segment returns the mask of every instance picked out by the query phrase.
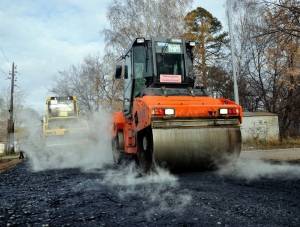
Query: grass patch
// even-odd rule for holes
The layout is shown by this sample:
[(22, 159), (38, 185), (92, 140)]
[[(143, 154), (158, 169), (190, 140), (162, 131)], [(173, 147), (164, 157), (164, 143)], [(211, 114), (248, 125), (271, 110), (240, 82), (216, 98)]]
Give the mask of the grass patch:
[(287, 138), (280, 141), (281, 140), (268, 140), (270, 141), (256, 139), (252, 140), (243, 141), (242, 146), (242, 150), (248, 150), (252, 149), (263, 150), (276, 149), (295, 148), (300, 148), (300, 138)]
[(0, 155), (0, 159), (1, 157), (10, 156), (19, 156), (20, 154), (20, 152), (15, 152), (11, 154), (6, 155), (8, 154), (2, 153)]

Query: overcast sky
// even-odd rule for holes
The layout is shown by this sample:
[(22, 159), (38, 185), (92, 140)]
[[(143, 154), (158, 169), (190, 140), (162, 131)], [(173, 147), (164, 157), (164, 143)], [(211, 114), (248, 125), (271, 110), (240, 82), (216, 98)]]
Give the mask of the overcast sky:
[[(10, 80), (5, 80), (11, 71), (13, 61), (17, 67), (17, 79), (16, 84), (20, 90), (28, 94), (26, 104), (34, 108), (42, 115), (45, 110), (45, 101), (48, 96), (52, 96), (46, 89), (51, 87), (51, 77), (58, 75), (58, 71), (68, 70), (71, 65), (76, 65), (82, 62), (84, 57), (90, 54), (99, 53), (103, 52), (105, 43), (100, 35), (100, 30), (108, 26), (106, 19), (106, 5), (110, 0), (16, 0), (1, 0), (0, 9), (0, 89), (4, 87), (10, 87)], [(194, 0), (193, 9), (200, 7), (204, 8), (221, 21), (224, 27), (226, 25), (225, 10), (224, 5), (227, 0)]]

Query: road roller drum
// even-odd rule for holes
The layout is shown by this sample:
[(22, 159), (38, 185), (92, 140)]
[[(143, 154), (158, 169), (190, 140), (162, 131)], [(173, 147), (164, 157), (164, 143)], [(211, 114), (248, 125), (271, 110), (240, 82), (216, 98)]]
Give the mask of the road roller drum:
[(238, 158), (241, 150), (241, 134), (238, 127), (233, 128), (229, 127), (227, 128), (190, 128), (184, 129), (180, 128), (170, 129), (153, 129), (153, 159), (157, 165), (163, 166), (171, 170), (176, 171), (198, 170), (209, 169), (216, 167), (225, 162), (229, 161), (229, 158)]

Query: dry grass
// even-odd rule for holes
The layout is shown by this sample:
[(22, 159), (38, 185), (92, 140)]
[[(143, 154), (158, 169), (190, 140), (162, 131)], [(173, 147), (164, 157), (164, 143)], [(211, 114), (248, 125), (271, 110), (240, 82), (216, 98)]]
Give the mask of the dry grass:
[(247, 150), (251, 149), (262, 150), (276, 149), (293, 148), (300, 148), (300, 138), (286, 138), (288, 139), (278, 140), (267, 141), (263, 140), (252, 140), (244, 141), (242, 145), (242, 150)]
[(0, 159), (1, 157), (10, 156), (19, 156), (20, 154), (20, 152), (13, 152), (15, 153), (11, 154), (0, 153)]

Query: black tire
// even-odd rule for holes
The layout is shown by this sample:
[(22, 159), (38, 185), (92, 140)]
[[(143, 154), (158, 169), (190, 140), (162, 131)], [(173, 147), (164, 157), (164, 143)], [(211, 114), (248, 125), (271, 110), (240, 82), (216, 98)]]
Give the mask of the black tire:
[(129, 154), (125, 153), (124, 144), (124, 136), (122, 131), (118, 131), (118, 135), (112, 139), (112, 151), (114, 162), (117, 164), (125, 164), (131, 162), (133, 159), (131, 154)]
[(140, 166), (145, 173), (149, 172), (152, 168), (153, 170), (153, 154), (152, 156), (153, 150), (153, 140), (151, 127), (146, 127), (148, 128), (144, 129), (138, 133), (137, 144), (138, 148), (138, 152), (137, 153)]
[(120, 164), (121, 162), (121, 157), (119, 147), (118, 135), (117, 137), (112, 138), (112, 151), (113, 159), (116, 164)]

